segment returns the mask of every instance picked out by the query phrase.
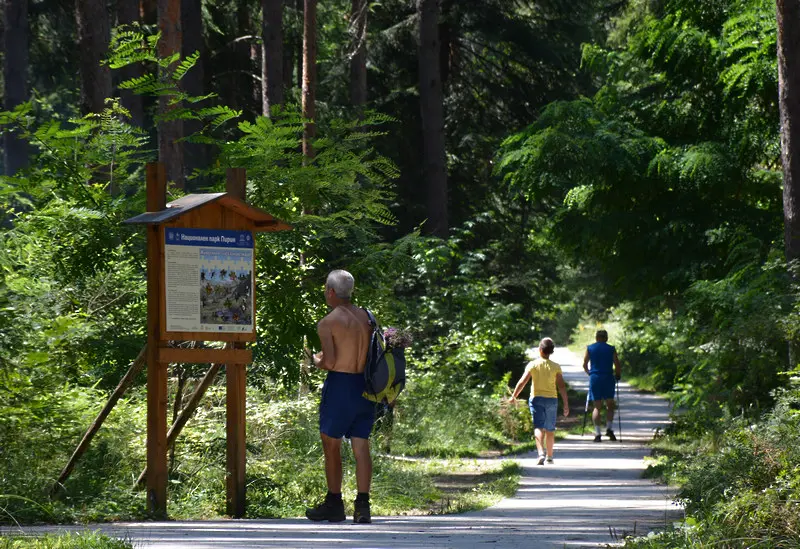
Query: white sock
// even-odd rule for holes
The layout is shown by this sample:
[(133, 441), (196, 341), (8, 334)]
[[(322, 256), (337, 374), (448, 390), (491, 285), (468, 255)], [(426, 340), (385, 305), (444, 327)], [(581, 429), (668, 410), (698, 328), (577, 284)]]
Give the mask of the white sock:
[(595, 434), (597, 435), (601, 435), (601, 427), (599, 425), (595, 425)]
[(607, 430), (613, 430), (613, 420), (608, 422), (607, 423)]

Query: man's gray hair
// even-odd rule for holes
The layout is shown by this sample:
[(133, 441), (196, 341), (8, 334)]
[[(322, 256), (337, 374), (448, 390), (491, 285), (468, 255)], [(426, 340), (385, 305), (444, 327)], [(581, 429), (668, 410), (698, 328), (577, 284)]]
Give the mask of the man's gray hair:
[(351, 299), (354, 287), (354, 277), (348, 272), (344, 270), (335, 270), (330, 272), (326, 281), (326, 287), (333, 289), (337, 297), (341, 299)]

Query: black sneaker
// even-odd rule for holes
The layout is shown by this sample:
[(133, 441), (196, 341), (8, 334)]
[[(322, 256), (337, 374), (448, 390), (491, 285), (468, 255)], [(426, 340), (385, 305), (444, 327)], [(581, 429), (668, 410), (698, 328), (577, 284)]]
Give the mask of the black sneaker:
[(607, 429), (606, 434), (607, 437), (612, 441), (616, 441), (617, 439), (612, 429)]
[(317, 522), (318, 521), (341, 522), (346, 520), (343, 502), (340, 500), (334, 502), (327, 499), (315, 507), (306, 509), (306, 517), (310, 520)]
[(370, 501), (360, 501), (356, 500), (354, 503), (354, 507), (353, 524), (366, 524), (371, 523), (371, 516)]
[(546, 463), (549, 465), (554, 464), (554, 460), (553, 457), (547, 457), (546, 459)]
[(594, 437), (594, 442), (601, 442), (601, 436), (602, 435), (598, 434)]

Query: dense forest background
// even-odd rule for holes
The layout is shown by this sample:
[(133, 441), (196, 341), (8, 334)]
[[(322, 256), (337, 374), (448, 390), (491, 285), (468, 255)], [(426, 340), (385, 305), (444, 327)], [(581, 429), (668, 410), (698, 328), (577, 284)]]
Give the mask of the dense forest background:
[[(258, 340), (248, 376), (248, 516), (293, 516), (323, 487), (314, 410), (322, 376), (303, 365), (303, 343), (316, 346), (316, 322), (326, 313), (321, 289), (328, 270), (345, 267), (356, 276), (357, 302), (375, 310), (382, 323), (411, 330), (409, 384), (392, 417), (378, 426), (381, 451), (419, 455), (471, 455), (524, 435), (524, 417), (509, 418), (499, 399), (525, 366), (525, 350), (545, 335), (566, 346), (578, 326), (612, 322), (626, 378), (670, 396), (681, 413), (658, 445), (655, 473), (679, 485), (689, 516), (685, 527), (630, 544), (644, 547), (731, 546), (796, 547), (800, 525), (800, 390), (797, 360), (800, 149), (800, 2), (787, 0), (348, 0), (115, 0), (5, 0), (1, 30), (3, 77), (0, 279), (0, 522), (104, 520), (145, 516), (144, 494), (132, 488), (144, 464), (144, 390), (141, 378), (120, 402), (68, 481), (48, 496), (78, 440), (145, 344), (145, 235), (122, 221), (144, 211), (144, 164), (159, 159), (167, 168), (170, 197), (223, 190), (226, 168), (247, 168), (247, 201), (294, 226), (292, 231), (258, 236)], [(170, 515), (212, 517), (224, 512), (224, 385), (216, 380), (170, 455)], [(420, 474), (378, 457), (374, 490), (384, 496), (379, 513), (406, 509), (428, 493)], [(210, 365), (171, 365), (170, 397), (176, 418)]]

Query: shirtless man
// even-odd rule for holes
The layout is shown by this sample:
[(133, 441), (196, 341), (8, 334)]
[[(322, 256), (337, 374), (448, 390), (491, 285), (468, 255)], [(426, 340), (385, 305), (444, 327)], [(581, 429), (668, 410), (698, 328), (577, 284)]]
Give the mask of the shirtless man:
[(306, 510), (306, 517), (313, 521), (340, 522), (346, 520), (341, 492), (342, 484), (342, 469), (341, 446), (343, 437), (349, 437), (356, 462), (357, 497), (354, 503), (354, 523), (371, 523), (369, 495), (372, 472), (369, 439), (374, 421), (374, 404), (361, 396), (364, 390), (364, 370), (371, 334), (369, 319), (365, 311), (350, 303), (355, 281), (349, 272), (336, 269), (328, 275), (325, 287), (326, 302), (333, 310), (318, 323), (318, 331), (322, 350), (313, 356), (314, 366), (329, 371), (323, 386), (320, 408), (320, 430), (324, 455), (328, 494), (320, 505)]

